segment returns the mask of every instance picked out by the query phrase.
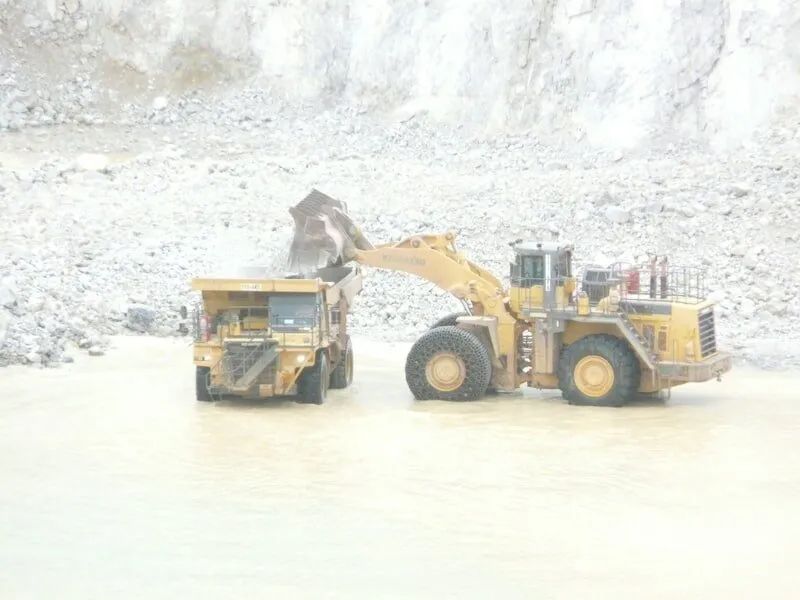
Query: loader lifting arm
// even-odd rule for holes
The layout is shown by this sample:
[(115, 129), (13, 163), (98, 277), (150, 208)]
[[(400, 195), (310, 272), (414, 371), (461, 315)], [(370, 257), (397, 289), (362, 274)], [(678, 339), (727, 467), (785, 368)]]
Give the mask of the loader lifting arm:
[(474, 314), (513, 318), (505, 304), (507, 299), (501, 282), (493, 274), (468, 260), (456, 250), (452, 233), (414, 235), (399, 242), (373, 246), (347, 216), (342, 203), (315, 190), (290, 211), (297, 224), (290, 254), (290, 268), (300, 271), (352, 261), (377, 268), (414, 274), (433, 283), (461, 300), (470, 301)]
[(491, 315), (506, 312), (502, 285), (493, 275), (466, 259), (455, 250), (453, 233), (445, 234), (428, 234), (413, 236), (397, 243), (378, 246), (370, 250), (356, 250), (352, 259), (360, 264), (388, 270), (401, 271), (418, 276), (453, 294), (457, 299), (469, 301), (472, 305), (474, 314)]

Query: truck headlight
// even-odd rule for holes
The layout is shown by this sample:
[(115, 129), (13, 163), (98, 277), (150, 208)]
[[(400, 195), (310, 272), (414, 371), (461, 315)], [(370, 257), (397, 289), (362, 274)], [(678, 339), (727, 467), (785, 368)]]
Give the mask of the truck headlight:
[(298, 363), (303, 363), (307, 360), (306, 359), (305, 355), (298, 355), (296, 360), (297, 360)]

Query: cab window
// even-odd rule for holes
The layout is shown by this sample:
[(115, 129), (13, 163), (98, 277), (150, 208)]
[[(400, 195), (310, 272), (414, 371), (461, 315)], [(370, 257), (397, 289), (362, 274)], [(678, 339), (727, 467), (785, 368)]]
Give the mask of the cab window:
[(314, 294), (294, 294), (289, 293), (269, 296), (269, 310), (271, 326), (277, 331), (308, 331), (318, 324), (319, 316), (318, 297)]
[(536, 280), (540, 281), (544, 279), (544, 258), (541, 256), (522, 256), (522, 278), (526, 280)]

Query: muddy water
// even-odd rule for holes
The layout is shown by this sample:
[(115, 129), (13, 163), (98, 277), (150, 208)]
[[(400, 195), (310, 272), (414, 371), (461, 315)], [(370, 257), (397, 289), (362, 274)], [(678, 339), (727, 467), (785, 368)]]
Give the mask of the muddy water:
[(1, 371), (4, 393), (0, 413), (0, 598), (190, 597), (195, 598), (378, 598), (795, 597), (800, 547), (800, 376), (741, 370), (725, 381), (677, 390), (669, 403), (649, 402), (619, 410), (570, 408), (555, 393), (497, 397), (474, 403), (411, 402), (401, 375), (405, 349), (357, 340), (357, 381), (349, 392), (334, 392), (326, 406), (303, 406), (288, 402), (196, 404), (188, 349), (182, 342), (124, 338), (113, 353), (57, 370), (8, 369)]

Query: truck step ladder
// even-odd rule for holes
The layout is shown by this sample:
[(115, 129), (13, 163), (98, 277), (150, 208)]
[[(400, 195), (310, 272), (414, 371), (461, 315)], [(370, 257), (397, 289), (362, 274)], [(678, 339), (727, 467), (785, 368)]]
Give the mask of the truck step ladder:
[(658, 356), (653, 350), (645, 337), (640, 334), (633, 323), (626, 314), (621, 312), (619, 318), (622, 332), (639, 357), (651, 371), (655, 371)]
[(248, 391), (261, 374), (278, 356), (278, 346), (265, 344), (254, 349), (246, 362), (249, 365), (244, 373), (233, 383), (232, 388), (236, 391)]

